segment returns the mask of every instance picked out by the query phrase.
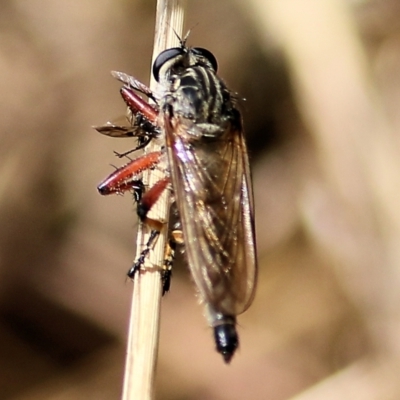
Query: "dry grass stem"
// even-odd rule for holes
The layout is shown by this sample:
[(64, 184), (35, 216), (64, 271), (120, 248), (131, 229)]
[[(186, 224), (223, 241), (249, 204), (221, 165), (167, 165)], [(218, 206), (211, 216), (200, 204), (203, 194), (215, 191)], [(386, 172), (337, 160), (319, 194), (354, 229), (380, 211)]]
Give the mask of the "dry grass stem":
[[(137, 276), (134, 283), (128, 339), (128, 343), (122, 399), (153, 399), (154, 377), (158, 347), (161, 291), (160, 278), (160, 271), (163, 265), (169, 207), (169, 194), (165, 193), (152, 210), (151, 215), (154, 219), (165, 222), (164, 228), (146, 262), (141, 272)], [(157, 0), (157, 10), (153, 60), (163, 49), (178, 45), (178, 40), (174, 32), (182, 35), (184, 11), (184, 0)], [(137, 250), (136, 258), (140, 253), (148, 239), (150, 231), (147, 226), (141, 226), (138, 231)], [(149, 171), (143, 178), (145, 183), (151, 185), (161, 178), (161, 171)], [(160, 149), (160, 143), (152, 143), (146, 148), (147, 152), (155, 151)], [(156, 91), (158, 86), (152, 77), (150, 88)]]

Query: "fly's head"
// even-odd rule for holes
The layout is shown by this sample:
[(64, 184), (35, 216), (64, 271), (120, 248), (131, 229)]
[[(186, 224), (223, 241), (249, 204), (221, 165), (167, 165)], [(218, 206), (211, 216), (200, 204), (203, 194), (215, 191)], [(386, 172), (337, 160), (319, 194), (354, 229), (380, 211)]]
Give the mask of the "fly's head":
[(160, 53), (153, 64), (153, 75), (156, 80), (161, 83), (168, 81), (175, 75), (181, 76), (188, 68), (199, 66), (212, 71), (216, 74), (218, 66), (216, 58), (209, 50), (197, 47), (193, 48), (186, 47), (184, 42), (182, 42), (180, 47), (170, 48)]
[(185, 46), (185, 41), (181, 41), (181, 46), (168, 49), (160, 53), (153, 65), (153, 75), (160, 84), (163, 92), (159, 104), (162, 115), (172, 120), (174, 125), (181, 134), (187, 136), (196, 141), (204, 138), (215, 139), (221, 137), (237, 118), (231, 94), (223, 82), (217, 75), (217, 61), (213, 54), (208, 50), (198, 47), (192, 48)]

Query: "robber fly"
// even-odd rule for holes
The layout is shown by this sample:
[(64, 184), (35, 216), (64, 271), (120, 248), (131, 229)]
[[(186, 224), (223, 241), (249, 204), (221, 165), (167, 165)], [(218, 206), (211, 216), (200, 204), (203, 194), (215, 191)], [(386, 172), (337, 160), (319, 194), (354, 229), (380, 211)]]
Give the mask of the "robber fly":
[[(254, 296), (257, 269), (252, 189), (248, 157), (243, 131), (241, 115), (236, 106), (235, 97), (217, 75), (217, 62), (213, 54), (206, 49), (186, 47), (186, 37), (178, 47), (168, 49), (160, 53), (153, 65), (153, 74), (161, 89), (160, 95), (153, 94), (151, 90), (131, 76), (117, 72), (112, 74), (124, 84), (121, 93), (131, 112), (133, 122), (131, 128), (123, 128), (110, 124), (96, 129), (110, 136), (134, 136), (138, 138), (138, 148), (143, 147), (152, 139), (161, 137), (166, 142), (161, 151), (149, 153), (135, 159), (117, 170), (101, 183), (98, 188), (101, 194), (120, 193), (135, 187), (142, 171), (153, 167), (165, 157), (168, 162), (166, 176), (145, 192), (138, 201), (138, 213), (141, 220), (146, 224), (147, 213), (165, 189), (172, 188), (180, 222), (187, 261), (202, 301), (205, 305), (210, 326), (214, 328), (214, 336), (217, 350), (228, 364), (239, 344), (239, 339), (236, 330), (236, 317), (250, 306)], [(142, 93), (156, 102), (154, 106), (142, 99), (135, 91)], [(140, 267), (138, 260), (128, 273), (131, 278)]]

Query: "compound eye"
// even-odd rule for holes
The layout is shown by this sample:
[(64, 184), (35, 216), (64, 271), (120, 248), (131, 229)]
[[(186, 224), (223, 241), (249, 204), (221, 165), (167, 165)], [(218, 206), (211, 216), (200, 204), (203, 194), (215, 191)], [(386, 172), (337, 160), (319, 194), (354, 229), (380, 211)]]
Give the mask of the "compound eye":
[(172, 48), (165, 50), (159, 54), (153, 64), (153, 70), (152, 68), (153, 75), (157, 82), (159, 82), (159, 75), (161, 67), (168, 61), (178, 56), (183, 54), (183, 49), (179, 47), (175, 47), (177, 48)]
[(203, 48), (199, 48), (197, 47), (192, 49), (193, 53), (195, 53), (195, 54), (203, 57), (209, 61), (215, 72), (217, 72), (218, 66), (218, 65), (217, 61), (215, 57), (209, 50)]

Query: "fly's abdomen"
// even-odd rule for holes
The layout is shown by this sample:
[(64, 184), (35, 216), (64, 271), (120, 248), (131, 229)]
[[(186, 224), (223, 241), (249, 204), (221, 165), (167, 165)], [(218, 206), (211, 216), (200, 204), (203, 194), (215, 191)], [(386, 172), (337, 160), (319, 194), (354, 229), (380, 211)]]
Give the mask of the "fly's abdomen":
[(214, 338), (216, 346), (216, 350), (223, 356), (225, 362), (229, 363), (239, 345), (239, 338), (236, 329), (236, 317), (231, 315), (225, 315), (219, 312), (216, 312), (209, 304), (207, 307), (208, 318), (210, 326), (214, 329)]

